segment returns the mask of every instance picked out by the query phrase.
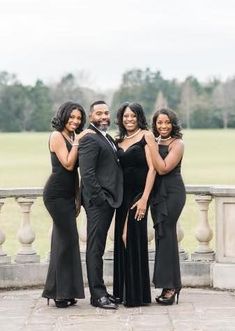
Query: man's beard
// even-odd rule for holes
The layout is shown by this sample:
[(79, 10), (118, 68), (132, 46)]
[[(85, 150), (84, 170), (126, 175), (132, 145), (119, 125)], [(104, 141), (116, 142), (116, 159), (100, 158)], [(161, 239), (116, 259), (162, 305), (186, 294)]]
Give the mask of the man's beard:
[(92, 123), (98, 130), (102, 131), (106, 131), (110, 125), (110, 120), (107, 120), (107, 124), (100, 124), (100, 122), (98, 121), (93, 121)]

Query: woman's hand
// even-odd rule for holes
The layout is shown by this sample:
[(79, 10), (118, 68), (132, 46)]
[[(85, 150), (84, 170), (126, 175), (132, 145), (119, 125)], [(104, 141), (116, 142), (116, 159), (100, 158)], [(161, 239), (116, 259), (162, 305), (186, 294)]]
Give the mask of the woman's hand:
[(155, 138), (154, 134), (150, 131), (145, 131), (144, 136), (145, 140), (147, 144), (152, 143), (154, 142), (155, 144)]
[(136, 203), (132, 205), (131, 209), (134, 209), (136, 207), (135, 219), (138, 221), (139, 221), (143, 218), (144, 218), (146, 212), (147, 206), (147, 200), (145, 198), (141, 197)]
[(88, 129), (86, 129), (80, 133), (76, 135), (75, 136), (74, 142), (78, 144), (79, 144), (80, 139), (84, 137), (85, 135), (89, 133), (93, 134), (97, 134), (96, 133), (94, 130)]

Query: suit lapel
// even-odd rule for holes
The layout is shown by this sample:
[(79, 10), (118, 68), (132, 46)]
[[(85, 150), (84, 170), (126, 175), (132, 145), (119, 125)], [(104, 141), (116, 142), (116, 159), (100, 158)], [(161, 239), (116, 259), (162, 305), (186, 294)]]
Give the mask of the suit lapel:
[[(93, 130), (98, 134), (109, 148), (112, 152), (114, 156), (116, 161), (119, 163), (119, 160), (116, 152), (112, 146), (111, 147), (111, 143), (112, 142), (114, 144), (114, 142), (111, 136), (107, 134), (109, 138), (107, 138), (100, 132), (97, 128), (90, 124), (88, 128)], [(109, 139), (111, 141), (111, 142), (109, 142), (107, 139)]]

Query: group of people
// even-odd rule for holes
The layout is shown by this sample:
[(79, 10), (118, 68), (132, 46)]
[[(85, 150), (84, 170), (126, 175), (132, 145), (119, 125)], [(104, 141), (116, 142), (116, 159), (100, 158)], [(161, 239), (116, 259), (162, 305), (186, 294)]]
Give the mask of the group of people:
[[(107, 309), (117, 309), (119, 304), (124, 304), (127, 308), (151, 304), (151, 297), (148, 255), (147, 220), (148, 210), (151, 212), (155, 234), (156, 249), (153, 280), (155, 288), (161, 288), (163, 292), (155, 298), (159, 304), (170, 305), (177, 301), (181, 288), (181, 283), (176, 224), (185, 203), (186, 194), (181, 174), (181, 163), (184, 151), (181, 129), (177, 116), (171, 109), (163, 108), (156, 111), (152, 120), (152, 131), (148, 130), (148, 126), (143, 108), (140, 104), (133, 102), (126, 102), (118, 109), (116, 121), (119, 132), (115, 140), (107, 132), (110, 122), (110, 113), (108, 105), (100, 99), (91, 104), (89, 112), (89, 127), (83, 130), (86, 120), (85, 111), (79, 103), (67, 102), (61, 105), (52, 121), (53, 130), (49, 139), (49, 148), (51, 156), (52, 172), (45, 186), (43, 195), (44, 203), (53, 220), (50, 260), (46, 282), (42, 296), (54, 300), (56, 307), (63, 308), (76, 304), (78, 298), (84, 298), (84, 291), (76, 218), (80, 204), (85, 208), (87, 219), (87, 240), (86, 259), (88, 282), (91, 297), (90, 302), (92, 306)], [(113, 294), (108, 293), (103, 277), (103, 259), (108, 231), (115, 212), (114, 264), (113, 275)], [(79, 188), (78, 167), (80, 171), (81, 183)]]

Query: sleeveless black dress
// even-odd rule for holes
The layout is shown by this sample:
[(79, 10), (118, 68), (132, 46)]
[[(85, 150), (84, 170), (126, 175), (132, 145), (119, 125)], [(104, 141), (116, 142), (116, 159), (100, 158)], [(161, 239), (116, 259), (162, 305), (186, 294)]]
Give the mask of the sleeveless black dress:
[[(151, 302), (150, 284), (148, 258), (147, 222), (147, 210), (144, 218), (140, 222), (134, 219), (136, 208), (130, 211), (130, 208), (141, 196), (144, 190), (148, 167), (145, 155), (145, 141), (143, 137), (141, 140), (128, 148), (125, 152), (120, 148), (118, 148), (118, 155), (123, 169), (124, 179), (124, 193), (122, 205), (116, 210), (115, 229), (114, 254), (114, 271), (113, 290), (114, 296), (119, 297), (124, 303), (124, 305), (131, 307), (144, 305)], [(127, 243), (125, 248), (122, 238), (123, 228), (127, 217), (128, 217), (127, 230)]]
[[(53, 220), (53, 226), (51, 242), (51, 248), (50, 259), (47, 277), (44, 289), (42, 296), (48, 298), (57, 299), (84, 298), (84, 290), (80, 254), (79, 248), (78, 233), (76, 223), (75, 198), (75, 189), (78, 184), (78, 175), (77, 170), (78, 164), (75, 166), (73, 171), (69, 171), (63, 167), (54, 152), (50, 152), (51, 156), (52, 172), (44, 188), (43, 195), (44, 203)], [(71, 146), (67, 140), (65, 140), (68, 151), (70, 151)]]
[[(155, 236), (156, 250), (153, 281), (156, 288), (168, 288), (172, 289), (181, 288), (181, 280), (179, 259), (177, 235), (176, 230), (176, 224), (183, 208), (185, 203), (186, 197), (185, 187), (181, 175), (181, 160), (178, 165), (169, 173), (164, 175), (159, 175), (157, 174), (154, 186), (150, 207), (155, 230)], [(167, 156), (169, 145), (159, 145), (159, 153), (163, 159)]]

